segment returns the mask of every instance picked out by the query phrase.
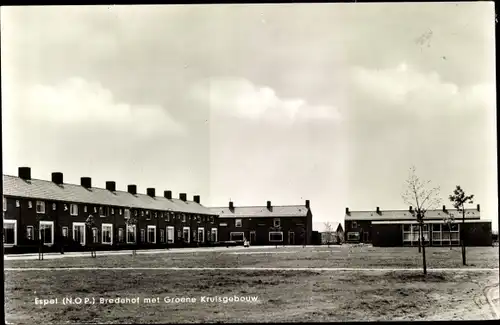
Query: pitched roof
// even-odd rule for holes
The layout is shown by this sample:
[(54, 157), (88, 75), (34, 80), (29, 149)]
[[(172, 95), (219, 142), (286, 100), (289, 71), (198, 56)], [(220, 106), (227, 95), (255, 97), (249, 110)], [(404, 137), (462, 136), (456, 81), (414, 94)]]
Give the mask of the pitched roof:
[(168, 199), (164, 197), (151, 197), (145, 194), (138, 194), (134, 195), (125, 191), (118, 191), (112, 192), (106, 189), (98, 188), (94, 187), (87, 189), (80, 185), (70, 184), (66, 184), (58, 185), (53, 182), (45, 180), (32, 179), (27, 181), (19, 177), (7, 175), (3, 175), (3, 194), (7, 196), (23, 197), (44, 200), (65, 201), (69, 202), (116, 206), (154, 210), (171, 211), (200, 214), (214, 214), (212, 211), (200, 204), (193, 201), (183, 201), (179, 199)]
[[(412, 216), (408, 210), (381, 210), (380, 214), (375, 211), (350, 211), (350, 213), (345, 215), (345, 220), (413, 220), (416, 218)], [(447, 209), (446, 212), (440, 209), (426, 211), (425, 219), (436, 219), (442, 220), (446, 215), (446, 217), (453, 213), (455, 219), (461, 219), (463, 214), (455, 209)], [(473, 209), (465, 209), (466, 214), (465, 215), (465, 219), (480, 219), (480, 211)]]
[(208, 208), (214, 213), (219, 214), (219, 218), (231, 218), (238, 217), (242, 218), (249, 217), (303, 217), (307, 216), (308, 210), (304, 205), (291, 205), (287, 206), (272, 206), (271, 212), (266, 206), (254, 206), (234, 207), (234, 209), (230, 210), (229, 207), (214, 207)]

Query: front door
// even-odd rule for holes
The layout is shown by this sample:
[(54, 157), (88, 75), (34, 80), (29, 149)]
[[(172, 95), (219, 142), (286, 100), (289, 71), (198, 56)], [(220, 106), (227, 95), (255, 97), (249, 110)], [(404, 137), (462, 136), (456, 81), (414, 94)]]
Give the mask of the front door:
[(255, 243), (256, 239), (256, 235), (255, 231), (251, 231), (250, 234), (250, 242), (251, 244)]
[(290, 231), (288, 234), (288, 244), (290, 245), (294, 245), (295, 243), (295, 233)]
[(369, 235), (368, 237), (369, 233), (368, 232), (364, 232), (363, 235), (363, 242), (365, 242), (365, 243), (369, 241)]

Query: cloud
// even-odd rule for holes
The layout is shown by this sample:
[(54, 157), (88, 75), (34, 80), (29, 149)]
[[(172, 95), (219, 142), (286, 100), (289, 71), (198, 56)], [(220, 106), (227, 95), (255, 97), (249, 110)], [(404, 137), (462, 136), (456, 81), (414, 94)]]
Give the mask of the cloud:
[(367, 69), (359, 66), (352, 69), (351, 81), (356, 89), (372, 99), (412, 110), (424, 110), (438, 112), (446, 111), (457, 114), (457, 110), (472, 109), (493, 109), (495, 105), (495, 87), (491, 84), (482, 84), (460, 87), (453, 83), (444, 81), (437, 72), (422, 72), (404, 62), (395, 67), (387, 69)]
[(117, 102), (113, 96), (112, 92), (98, 83), (88, 81), (81, 78), (71, 78), (55, 85), (34, 85), (28, 89), (25, 96), (20, 99), (19, 111), (15, 113), (20, 114), (25, 118), (39, 123), (46, 122), (53, 126), (58, 125), (85, 127), (92, 129), (103, 126), (103, 130), (114, 130), (118, 128), (124, 132), (138, 136), (150, 137), (165, 134), (181, 134), (185, 132), (184, 127), (173, 119), (164, 108), (158, 105), (135, 105)]
[(280, 98), (272, 88), (265, 86), (258, 86), (247, 80), (242, 78), (223, 78), (219, 77), (206, 79), (198, 82), (191, 88), (191, 96), (202, 103), (207, 104), (210, 109), (216, 112), (221, 112), (242, 118), (253, 119), (264, 119), (276, 121), (315, 120), (321, 119), (326, 120), (337, 120), (341, 117), (337, 108), (331, 105), (312, 105), (302, 98)]

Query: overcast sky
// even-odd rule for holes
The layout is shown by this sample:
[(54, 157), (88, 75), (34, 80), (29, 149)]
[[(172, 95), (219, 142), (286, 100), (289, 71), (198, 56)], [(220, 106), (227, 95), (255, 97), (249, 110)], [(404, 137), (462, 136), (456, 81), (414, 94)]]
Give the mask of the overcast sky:
[(237, 205), (264, 205), (268, 199), (275, 205), (300, 204), (309, 198), (315, 221), (343, 221), (345, 207), (356, 210), (407, 208), (401, 196), (410, 166), (415, 165), (418, 175), (441, 187), (442, 204), (452, 206), (447, 197), (458, 183), (481, 204), (482, 218), (493, 220), (493, 229), (498, 229), (494, 15), (493, 2), (470, 3), (327, 4), (167, 6), (1, 7), (3, 173), (17, 175), (18, 166), (31, 166), (33, 178), (50, 179), (51, 172), (61, 171), (67, 183), (79, 183), (81, 176), (92, 177), (93, 185), (104, 187), (105, 181), (116, 180), (118, 189), (126, 190), (127, 184), (136, 184), (143, 194), (147, 187), (155, 187), (160, 194), (167, 190), (201, 196), (203, 205), (225, 207), (230, 199)]

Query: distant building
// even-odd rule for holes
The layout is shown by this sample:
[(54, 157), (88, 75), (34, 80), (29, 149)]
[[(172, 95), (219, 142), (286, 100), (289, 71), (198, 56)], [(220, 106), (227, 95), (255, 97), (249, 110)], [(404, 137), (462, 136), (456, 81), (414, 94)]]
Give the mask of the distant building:
[(321, 239), (321, 244), (335, 244), (344, 242), (344, 231), (341, 222), (329, 222), (329, 230), (326, 223), (315, 222), (314, 225), (314, 229), (320, 233)]
[[(419, 240), (419, 227), (415, 218), (410, 212), (412, 206), (407, 210), (389, 210), (383, 211), (378, 207), (372, 211), (351, 211), (346, 207), (345, 214), (345, 222), (346, 242), (361, 243), (371, 243), (375, 246), (418, 246)], [(444, 206), (440, 209), (427, 211), (423, 228), (423, 236), (426, 245), (439, 246), (460, 245), (460, 237), (463, 236), (466, 246), (492, 246), (492, 233), (491, 220), (480, 220), (480, 205), (478, 204), (476, 209), (465, 209), (465, 224), (462, 224), (462, 213), (454, 209), (448, 209)], [(454, 216), (454, 221), (449, 229), (443, 218)]]
[(310, 245), (312, 242), (312, 215), (309, 200), (306, 200), (304, 205), (273, 206), (271, 201), (267, 201), (267, 205), (263, 206), (234, 206), (234, 202), (229, 202), (228, 207), (220, 207), (210, 208), (211, 213), (218, 216), (219, 241), (230, 241), (241, 242), (245, 239), (249, 241), (251, 245)]

